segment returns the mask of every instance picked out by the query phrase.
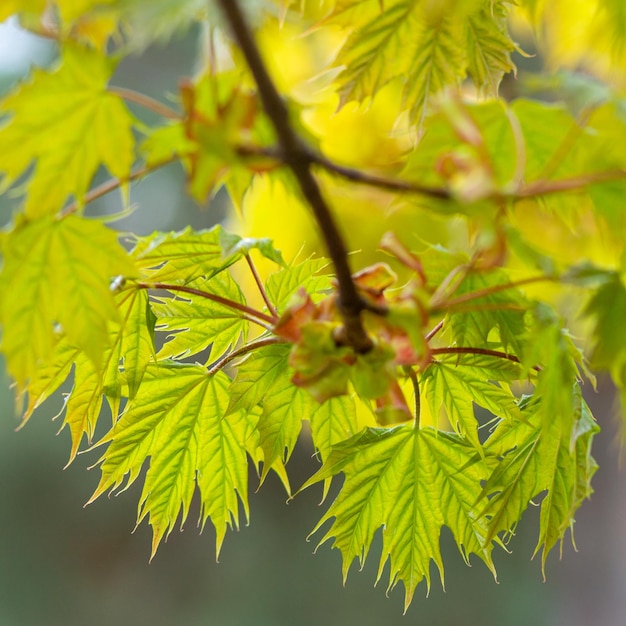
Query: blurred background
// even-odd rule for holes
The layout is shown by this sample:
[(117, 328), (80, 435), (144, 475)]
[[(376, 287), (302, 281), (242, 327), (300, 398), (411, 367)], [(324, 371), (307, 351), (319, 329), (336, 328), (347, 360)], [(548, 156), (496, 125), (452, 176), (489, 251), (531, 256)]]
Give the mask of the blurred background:
[[(375, 544), (363, 572), (353, 565), (345, 589), (342, 585), (339, 553), (324, 544), (313, 554), (316, 542), (305, 539), (323, 510), (319, 506), (321, 489), (311, 489), (287, 504), (285, 491), (271, 475), (258, 493), (254, 493), (257, 477), (251, 476), (251, 524), (227, 535), (219, 563), (215, 562), (214, 537), (210, 525), (198, 536), (193, 510), (183, 533), (175, 531), (149, 564), (151, 536), (147, 523), (134, 530), (139, 484), (116, 497), (102, 499), (83, 509), (98, 481), (97, 470), (87, 471), (99, 458), (99, 450), (83, 454), (66, 470), (70, 439), (51, 418), (63, 408), (60, 394), (48, 401), (19, 433), (13, 432), (18, 423), (7, 376), (0, 373), (0, 626), (69, 626), (121, 624), (241, 626), (292, 626), (356, 624), (364, 626), (403, 624), (509, 626), (619, 626), (626, 623), (626, 496), (619, 467), (612, 389), (601, 379), (596, 394), (588, 387), (587, 399), (602, 428), (594, 448), (600, 468), (594, 480), (595, 494), (580, 510), (574, 530), (578, 552), (566, 540), (560, 561), (556, 549), (547, 562), (547, 583), (542, 580), (539, 558), (531, 561), (538, 528), (538, 508), (527, 511), (510, 546), (511, 555), (501, 551), (495, 558), (499, 574), (499, 585), (479, 561), (470, 569), (465, 566), (449, 534), (442, 533), (447, 592), (441, 591), (435, 571), (429, 598), (422, 583), (406, 616), (402, 617), (403, 591), (400, 586), (385, 597), (385, 578), (374, 588), (380, 542)], [(157, 230), (209, 227), (227, 216), (226, 199), (218, 195), (208, 211), (185, 199), (183, 173), (174, 165), (136, 185), (131, 199), (142, 207), (116, 227), (142, 234)], [(197, 38), (192, 34), (123, 61), (114, 81), (154, 96), (176, 92), (179, 77), (193, 72)], [(55, 56), (52, 44), (23, 33), (11, 21), (0, 25), (0, 93), (29, 71), (31, 64), (46, 65)], [(318, 467), (309, 441), (304, 436), (289, 463), (293, 486), (297, 487)], [(114, 193), (91, 209), (106, 214), (120, 209)], [(10, 219), (12, 198), (0, 197), (0, 218), (2, 225)]]

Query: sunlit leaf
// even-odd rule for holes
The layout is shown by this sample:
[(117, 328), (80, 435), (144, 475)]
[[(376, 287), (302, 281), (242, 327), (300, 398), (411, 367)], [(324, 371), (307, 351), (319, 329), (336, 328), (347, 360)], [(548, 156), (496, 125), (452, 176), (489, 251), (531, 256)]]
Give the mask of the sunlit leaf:
[(20, 86), (0, 102), (0, 114), (5, 114), (0, 133), (0, 143), (4, 146), (0, 156), (0, 174), (3, 174), (2, 189), (8, 188), (35, 162), (34, 172), (27, 185), (25, 209), (30, 218), (58, 212), (71, 194), (81, 202), (99, 166), (104, 165), (112, 175), (121, 178), (128, 176), (134, 159), (134, 142), (131, 127), (133, 121), (120, 97), (105, 90), (115, 66), (113, 61), (90, 50), (68, 45), (64, 47), (61, 61), (54, 71), (35, 70), (30, 81)]
[(113, 429), (101, 442), (109, 444), (101, 460), (102, 477), (92, 500), (108, 490), (120, 487), (128, 476), (127, 486), (136, 480), (143, 465), (150, 459), (140, 503), (138, 520), (148, 517), (153, 530), (153, 555), (162, 538), (170, 533), (180, 516), (182, 525), (187, 517), (192, 497), (197, 486), (200, 493), (201, 508), (200, 519), (202, 525), (209, 517), (216, 529), (216, 549), (218, 554), (228, 527), (238, 527), (240, 504), (248, 518), (247, 493), (247, 464), (244, 441), (225, 415), (228, 402), (228, 379), (223, 373), (209, 376), (204, 368), (192, 365), (180, 365), (164, 362), (149, 367), (137, 394)]
[(60, 220), (49, 218), (21, 225), (7, 238), (3, 247), (4, 263), (0, 277), (2, 293), (19, 293), (20, 297), (2, 298), (0, 311), (2, 323), (13, 330), (4, 333), (2, 346), (12, 375), (21, 386), (43, 365), (49, 364), (57, 331), (54, 326), (60, 325), (72, 343), (85, 352), (94, 363), (99, 363), (110, 342), (107, 324), (120, 318), (109, 285), (111, 278), (119, 274), (133, 276), (136, 269), (119, 244), (114, 233), (99, 223), (72, 215)]
[(443, 583), (443, 564), (440, 549), (441, 528), (446, 524), (451, 530), (465, 560), (473, 553), (477, 554), (493, 572), (491, 545), (485, 545), (487, 529), (485, 522), (480, 520), (472, 504), (480, 497), (480, 483), (487, 475), (486, 467), (480, 460), (473, 447), (457, 436), (428, 429), (416, 430), (410, 425), (391, 429), (371, 429), (335, 446), (321, 470), (305, 483), (305, 487), (341, 473), (345, 474), (345, 482), (337, 498), (316, 526), (316, 530), (329, 520), (335, 520), (320, 542), (333, 539), (333, 546), (342, 552), (344, 580), (354, 559), (363, 564), (368, 554), (375, 532), (383, 526), (383, 549), (379, 567), (379, 579), (386, 563), (390, 562), (389, 588), (393, 588), (398, 582), (403, 582), (405, 589), (405, 609), (410, 603), (416, 586), (424, 579), (430, 588), (430, 561), (434, 560)]

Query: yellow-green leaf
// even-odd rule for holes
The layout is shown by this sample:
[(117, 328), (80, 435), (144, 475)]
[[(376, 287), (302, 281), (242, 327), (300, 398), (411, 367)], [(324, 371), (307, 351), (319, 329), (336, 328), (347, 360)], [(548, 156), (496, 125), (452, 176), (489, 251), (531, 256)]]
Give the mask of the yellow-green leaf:
[(444, 524), (450, 528), (465, 560), (475, 552), (493, 572), (492, 545), (485, 542), (487, 527), (485, 520), (480, 520), (473, 504), (481, 495), (481, 481), (488, 476), (487, 467), (472, 446), (457, 436), (428, 428), (416, 431), (410, 424), (392, 429), (370, 429), (334, 447), (324, 466), (302, 488), (342, 473), (346, 476), (339, 495), (317, 525), (314, 531), (333, 518), (333, 523), (320, 542), (331, 539), (342, 554), (344, 580), (355, 557), (363, 566), (376, 530), (383, 528), (383, 549), (379, 564), (379, 579), (386, 564), (390, 560), (389, 589), (401, 581), (405, 588), (405, 609), (409, 605), (417, 585), (424, 579), (430, 588), (430, 561), (435, 561), (443, 583), (443, 565), (440, 548), (440, 535)]
[(3, 177), (1, 189), (9, 188), (34, 162), (34, 171), (26, 186), (25, 211), (31, 218), (58, 212), (71, 194), (82, 201), (98, 168), (103, 164), (112, 175), (122, 179), (129, 175), (134, 158), (134, 141), (131, 128), (133, 120), (120, 97), (106, 91), (107, 83), (114, 69), (114, 62), (92, 50), (72, 45), (65, 45), (60, 63), (52, 71), (36, 69), (29, 81), (19, 86), (0, 102), (0, 114), (4, 115), (0, 132), (0, 173)]
[(110, 344), (108, 324), (119, 319), (119, 313), (109, 286), (111, 278), (118, 275), (132, 276), (135, 272), (134, 266), (118, 242), (115, 233), (98, 222), (71, 215), (63, 219), (45, 218), (33, 223), (25, 222), (18, 226), (5, 238), (3, 247), (4, 265), (0, 274), (0, 288), (5, 295), (0, 302), (0, 318), (4, 328), (2, 349), (6, 356), (8, 368), (20, 387), (32, 377), (36, 378), (38, 368), (50, 364), (53, 348), (60, 330), (64, 331), (71, 343), (83, 351), (96, 364), (100, 363), (105, 350)]
[(128, 475), (127, 487), (136, 480), (144, 464), (150, 459), (139, 507), (138, 522), (148, 515), (153, 531), (153, 556), (163, 537), (169, 535), (179, 517), (184, 524), (197, 484), (200, 494), (201, 524), (210, 518), (216, 530), (216, 549), (218, 554), (228, 527), (238, 527), (240, 502), (248, 518), (247, 491), (247, 464), (244, 429), (234, 427), (225, 416), (228, 403), (228, 379), (222, 372), (211, 377), (203, 367), (165, 362), (149, 366), (137, 394), (113, 429), (101, 442), (109, 445), (101, 460), (102, 477), (91, 501), (107, 490), (121, 486)]

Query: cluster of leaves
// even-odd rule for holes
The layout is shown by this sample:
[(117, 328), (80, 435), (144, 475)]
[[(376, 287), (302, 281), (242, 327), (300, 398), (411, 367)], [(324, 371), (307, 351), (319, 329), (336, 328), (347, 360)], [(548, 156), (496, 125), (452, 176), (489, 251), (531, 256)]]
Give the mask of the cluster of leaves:
[[(178, 522), (184, 523), (196, 491), (201, 501), (200, 524), (213, 523), (218, 553), (227, 529), (248, 518), (248, 458), (257, 468), (261, 482), (273, 470), (292, 494), (286, 465), (306, 421), (323, 466), (301, 489), (345, 475), (343, 487), (317, 525), (342, 553), (344, 577), (355, 558), (364, 563), (376, 530), (384, 529), (379, 574), (390, 562), (390, 587), (403, 582), (407, 607), (420, 580), (430, 585), (430, 560), (444, 576), (439, 543), (443, 525), (450, 529), (466, 562), (474, 553), (495, 573), (491, 551), (507, 542), (531, 500), (542, 499), (536, 552), (545, 557), (573, 525), (575, 512), (590, 493), (595, 468), (590, 446), (598, 428), (581, 394), (582, 377), (595, 379), (552, 302), (556, 287), (585, 300), (583, 331), (590, 337), (592, 367), (610, 371), (619, 387), (626, 387), (625, 270), (620, 253), (625, 229), (622, 202), (626, 188), (626, 123), (623, 100), (594, 81), (568, 82), (577, 95), (576, 108), (524, 99), (467, 101), (453, 87), (469, 75), (478, 91), (495, 96), (501, 77), (513, 68), (510, 56), (515, 47), (506, 27), (508, 3), (479, 0), (436, 2), (353, 0), (319, 3), (272, 2), (248, 7), (264, 23), (284, 21), (342, 32), (333, 83), (341, 103), (372, 98), (387, 85), (400, 86), (414, 143), (398, 162), (374, 173), (337, 164), (312, 148), (297, 154), (330, 190), (365, 183), (419, 220), (425, 212), (469, 232), (465, 250), (412, 239), (414, 232), (384, 235), (380, 244), (389, 259), (361, 269), (350, 279), (358, 297), (359, 321), (372, 344), (365, 351), (346, 336), (345, 284), (333, 278), (332, 264), (319, 256), (287, 263), (269, 239), (241, 237), (219, 228), (123, 238), (84, 211), (90, 201), (176, 160), (186, 169), (190, 195), (202, 201), (223, 185), (238, 205), (253, 181), (267, 176), (297, 199), (301, 193), (286, 167), (295, 167), (281, 142), (281, 122), (241, 63), (222, 72), (212, 49), (199, 76), (183, 82), (177, 110), (110, 83), (115, 67), (112, 42), (118, 42), (117, 57), (192, 21), (201, 21), (212, 35), (223, 25), (217, 8), (202, 2), (60, 2), (4, 3), (0, 18), (19, 11), (25, 26), (60, 41), (60, 58), (52, 69), (39, 70), (0, 101), (0, 189), (19, 187), (24, 197), (10, 227), (1, 233), (0, 314), (2, 348), (24, 421), (71, 376), (73, 386), (64, 403), (64, 422), (71, 434), (70, 463), (85, 439), (91, 444), (106, 399), (114, 422), (95, 446), (106, 446), (99, 463), (102, 478), (93, 496), (132, 484), (147, 465), (138, 516), (153, 526), (153, 553)], [(605, 245), (615, 257), (594, 263), (547, 252), (530, 216), (538, 215), (555, 229), (578, 222), (607, 235)], [(305, 122), (307, 105), (292, 99), (288, 105), (289, 127), (316, 145), (324, 145)], [(126, 99), (162, 115), (162, 123), (149, 128), (130, 113)], [(102, 166), (116, 178), (96, 188), (91, 181)], [(256, 267), (260, 259), (273, 267), (264, 277)], [(237, 46), (218, 40), (238, 62)]]

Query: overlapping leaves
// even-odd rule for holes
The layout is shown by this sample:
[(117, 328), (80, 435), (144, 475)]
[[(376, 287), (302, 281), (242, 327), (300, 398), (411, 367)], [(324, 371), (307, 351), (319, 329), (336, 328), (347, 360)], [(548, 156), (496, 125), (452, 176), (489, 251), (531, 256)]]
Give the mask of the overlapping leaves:
[(469, 72), (477, 87), (495, 95), (502, 76), (513, 69), (509, 54), (516, 48), (506, 29), (506, 3), (477, 0), (434, 2), (416, 2), (412, 0), (398, 0), (382, 3), (377, 0), (338, 0), (326, 22), (350, 28), (350, 33), (337, 58), (337, 64), (344, 68), (339, 78), (339, 91), (343, 102), (355, 99), (361, 100), (374, 95), (382, 87), (393, 79), (401, 78), (404, 85), (404, 96), (413, 120), (420, 120), (435, 95), (448, 86), (458, 84)]

